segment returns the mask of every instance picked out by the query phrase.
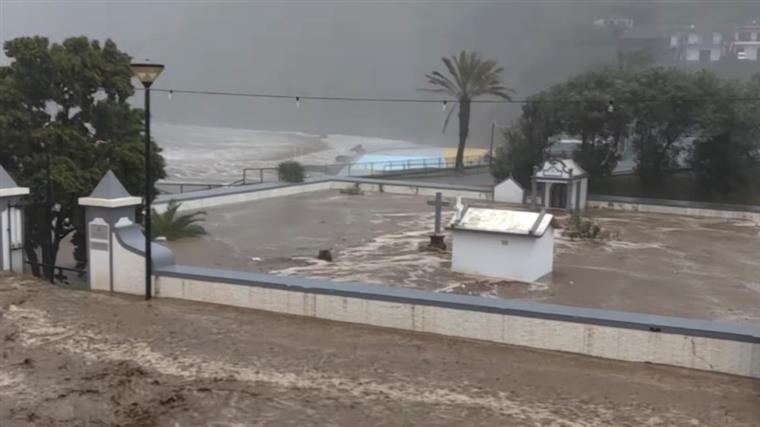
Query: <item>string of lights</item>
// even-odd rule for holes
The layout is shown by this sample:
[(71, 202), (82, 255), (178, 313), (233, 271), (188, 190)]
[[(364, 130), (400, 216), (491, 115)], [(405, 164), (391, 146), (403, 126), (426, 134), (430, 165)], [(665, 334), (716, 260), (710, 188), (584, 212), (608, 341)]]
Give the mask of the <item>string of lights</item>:
[[(449, 104), (457, 104), (461, 101), (457, 99), (394, 98), (334, 96), (291, 95), (285, 94), (196, 90), (152, 88), (152, 91), (166, 93), (169, 99), (176, 94), (241, 97), (265, 99), (287, 99), (292, 100), (296, 103), (296, 107), (300, 107), (302, 101), (353, 102), (382, 103), (403, 103), (440, 104), (445, 112)], [(534, 98), (512, 99), (473, 99), (469, 101), (473, 104), (539, 104), (543, 103), (562, 104), (598, 102), (607, 102), (607, 107), (610, 112), (614, 111), (615, 106), (628, 104), (665, 102), (670, 101), (680, 103), (696, 103), (721, 101), (738, 102), (760, 102), (760, 97), (737, 97), (717, 99), (713, 98), (684, 98), (676, 97), (664, 98), (617, 98), (613, 100), (595, 99), (542, 99)]]

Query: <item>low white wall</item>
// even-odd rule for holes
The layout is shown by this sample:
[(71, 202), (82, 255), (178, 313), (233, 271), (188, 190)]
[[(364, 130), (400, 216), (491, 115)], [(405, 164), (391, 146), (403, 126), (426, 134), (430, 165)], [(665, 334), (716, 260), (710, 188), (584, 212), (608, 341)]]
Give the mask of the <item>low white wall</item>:
[[(451, 188), (437, 188), (427, 187), (422, 184), (400, 183), (355, 182), (334, 180), (260, 189), (253, 188), (249, 191), (217, 195), (210, 194), (206, 197), (190, 198), (184, 199), (178, 194), (177, 201), (181, 203), (179, 211), (197, 210), (226, 205), (253, 201), (333, 189), (346, 189), (358, 186), (360, 190), (367, 192), (379, 192), (404, 195), (420, 195), (433, 196), (440, 191), (444, 197), (453, 198), (460, 197), (470, 199), (491, 200), (491, 192), (487, 190), (480, 191)], [(154, 203), (153, 208), (159, 213), (163, 213), (168, 205), (168, 200)]]
[(609, 209), (636, 212), (656, 213), (685, 216), (743, 220), (748, 220), (760, 225), (760, 213), (747, 211), (736, 211), (713, 209), (647, 204), (623, 202), (595, 200), (588, 200), (588, 208)]
[(416, 304), (275, 289), (266, 287), (169, 277), (157, 277), (156, 282), (156, 296), (220, 304), (309, 317), (481, 340), (541, 349), (562, 351), (617, 360), (655, 363), (760, 378), (760, 344), (756, 343), (649, 331), (467, 310)]
[(114, 260), (113, 267), (113, 291), (121, 293), (136, 295), (145, 295), (145, 257), (125, 248), (117, 238), (112, 238), (113, 251), (112, 255)]
[[(181, 211), (202, 209), (230, 204), (242, 203), (259, 200), (286, 196), (317, 191), (328, 190), (332, 188), (331, 182), (319, 182), (297, 185), (278, 187), (262, 190), (255, 190), (230, 194), (220, 195), (211, 195), (207, 197), (183, 200), (179, 199), (182, 204), (180, 208)], [(161, 213), (165, 211), (168, 203), (155, 203), (154, 208), (157, 212)]]

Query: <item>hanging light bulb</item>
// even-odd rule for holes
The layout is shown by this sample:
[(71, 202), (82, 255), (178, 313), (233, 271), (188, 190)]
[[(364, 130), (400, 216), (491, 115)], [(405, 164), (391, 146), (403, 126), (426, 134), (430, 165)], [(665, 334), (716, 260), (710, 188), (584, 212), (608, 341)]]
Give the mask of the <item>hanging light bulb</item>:
[(296, 97), (296, 108), (300, 108), (300, 97)]
[(610, 100), (608, 104), (607, 112), (608, 111), (610, 113), (614, 112), (614, 101), (612, 100)]
[(442, 111), (445, 112), (447, 108), (447, 105), (448, 101), (446, 100), (445, 99), (442, 103)]
[(172, 98), (173, 94), (173, 90), (169, 90), (168, 95), (167, 93), (167, 97), (170, 101)]

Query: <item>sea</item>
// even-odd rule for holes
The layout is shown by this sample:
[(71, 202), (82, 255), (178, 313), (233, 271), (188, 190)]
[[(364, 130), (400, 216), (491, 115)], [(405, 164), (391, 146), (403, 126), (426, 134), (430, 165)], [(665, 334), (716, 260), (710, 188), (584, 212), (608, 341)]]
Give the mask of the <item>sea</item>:
[(418, 156), (428, 152), (432, 156), (438, 155), (441, 149), (409, 141), (360, 136), (333, 134), (320, 135), (298, 132), (259, 130), (159, 123), (153, 123), (152, 135), (161, 149), (167, 164), (167, 181), (177, 181), (219, 183), (229, 183), (241, 178), (244, 168), (276, 167), (282, 161), (292, 159), (308, 165), (318, 165), (339, 163), (369, 154), (413, 152)]

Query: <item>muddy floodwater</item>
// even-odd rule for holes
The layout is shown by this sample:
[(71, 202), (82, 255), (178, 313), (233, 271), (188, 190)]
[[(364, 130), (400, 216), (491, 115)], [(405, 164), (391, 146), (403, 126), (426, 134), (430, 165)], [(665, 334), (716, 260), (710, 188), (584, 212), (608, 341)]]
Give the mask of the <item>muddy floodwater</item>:
[[(451, 253), (419, 251), (433, 229), (434, 215), (427, 197), (371, 193), (355, 196), (326, 191), (208, 209), (206, 228), (210, 233), (206, 237), (170, 243), (180, 263), (193, 265), (360, 282), (507, 298), (517, 298), (569, 305), (721, 320), (760, 322), (760, 227), (750, 222), (599, 210), (590, 210), (589, 214), (612, 236), (599, 242), (573, 241), (565, 237), (561, 229), (555, 230), (555, 271), (540, 283), (524, 284), (450, 272)], [(315, 259), (319, 249), (332, 249), (333, 263)], [(454, 213), (449, 207), (444, 214), (446, 224)], [(568, 217), (559, 217), (559, 225), (566, 224)]]

